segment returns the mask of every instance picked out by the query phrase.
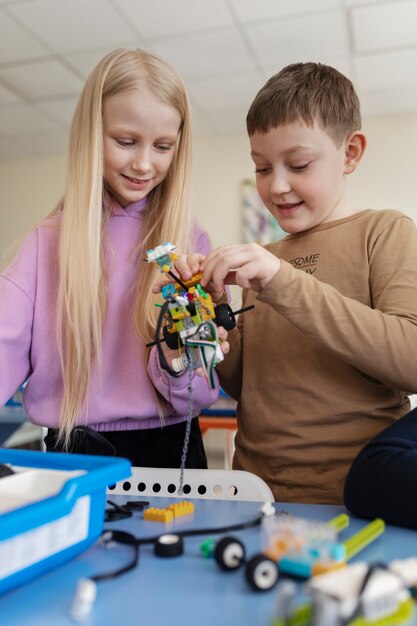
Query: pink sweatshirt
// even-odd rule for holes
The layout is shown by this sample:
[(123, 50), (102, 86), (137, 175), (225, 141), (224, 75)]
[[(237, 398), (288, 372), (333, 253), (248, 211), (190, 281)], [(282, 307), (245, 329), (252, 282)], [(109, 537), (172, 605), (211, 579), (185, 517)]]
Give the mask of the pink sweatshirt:
[[(147, 372), (144, 362), (144, 345), (135, 332), (132, 320), (132, 313), (137, 264), (133, 251), (140, 237), (146, 199), (123, 208), (116, 203), (107, 226), (108, 250), (108, 302), (102, 340), (102, 376), (94, 365), (88, 401), (78, 422), (102, 431), (142, 429), (158, 427), (160, 422), (152, 386), (156, 388), (167, 401), (165, 424), (173, 424), (186, 420), (188, 411), (187, 374), (175, 379), (159, 367), (156, 348), (152, 348)], [(61, 371), (56, 340), (56, 298), (58, 282), (58, 249), (60, 214), (46, 220), (29, 234), (12, 264), (0, 276), (0, 406), (4, 404), (20, 385), (30, 377), (23, 395), (24, 407), (31, 421), (46, 427), (57, 427), (62, 397)], [(218, 396), (218, 388), (210, 390), (204, 378), (193, 376), (193, 411), (196, 415), (201, 408), (215, 402)], [(207, 255), (210, 246), (208, 237), (201, 229), (195, 228), (195, 249)]]

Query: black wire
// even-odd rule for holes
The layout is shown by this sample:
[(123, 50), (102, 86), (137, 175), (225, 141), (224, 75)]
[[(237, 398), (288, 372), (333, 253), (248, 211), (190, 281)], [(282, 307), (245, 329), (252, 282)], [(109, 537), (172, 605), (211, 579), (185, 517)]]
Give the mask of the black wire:
[(129, 511), (125, 506), (120, 506), (113, 502), (108, 500), (107, 503), (111, 506), (115, 508), (111, 509), (106, 509), (105, 514), (105, 522), (109, 522), (116, 521), (127, 518), (132, 517), (133, 513), (130, 509)]
[(176, 377), (180, 376), (185, 372), (177, 372), (171, 368), (166, 359), (165, 355), (161, 346), (161, 342), (159, 338), (161, 334), (162, 322), (165, 315), (168, 310), (169, 304), (176, 301), (170, 296), (168, 296), (162, 306), (158, 318), (155, 333), (155, 338), (159, 359), (162, 368), (168, 372), (171, 376)]
[(185, 292), (188, 292), (189, 288), (181, 279), (170, 270), (170, 271), (166, 272), (184, 289)]
[[(153, 342), (157, 347), (159, 358), (160, 363), (162, 368), (168, 372), (171, 376), (176, 377), (182, 376), (185, 371), (177, 372), (171, 368), (166, 359), (165, 355), (161, 346), (162, 341), (159, 338), (161, 334), (162, 322), (165, 315), (168, 309), (170, 303), (176, 303), (175, 299), (169, 295), (163, 304), (161, 308), (160, 313), (158, 317), (157, 324), (155, 332), (155, 341)], [(201, 322), (193, 333), (187, 336), (186, 341), (187, 341), (194, 337), (207, 322)]]
[[(145, 538), (140, 538), (136, 537), (131, 533), (124, 531), (104, 529), (102, 535), (104, 543), (110, 544), (114, 542), (134, 547), (134, 555), (131, 561), (121, 568), (108, 572), (90, 577), (91, 580), (98, 582), (115, 578), (134, 569), (138, 565), (139, 559), (139, 550), (140, 545), (154, 544), (160, 539), (161, 535)], [(197, 529), (192, 530), (175, 532), (179, 537), (188, 537), (205, 534), (220, 534), (237, 530), (243, 530), (260, 525), (263, 515), (260, 515), (255, 518), (246, 522), (221, 527)], [(123, 507), (119, 507), (112, 502), (108, 503), (118, 508), (123, 509)]]
[(107, 504), (114, 508), (112, 509), (106, 509), (105, 514), (105, 521), (108, 522), (119, 521), (117, 520), (129, 518), (133, 515), (133, 511), (138, 511), (142, 510), (149, 505), (149, 501), (128, 501), (123, 505), (118, 505), (112, 501), (107, 500)]
[[(184, 537), (188, 537), (206, 534), (220, 534), (233, 531), (248, 529), (260, 525), (263, 515), (260, 515), (255, 518), (246, 522), (220, 527), (196, 529), (192, 530), (174, 531), (177, 536)], [(112, 540), (120, 543), (136, 545), (142, 545), (153, 544), (160, 538), (161, 534), (143, 538), (139, 538), (130, 533), (124, 532), (118, 535), (119, 531), (115, 530), (115, 531), (105, 529), (102, 533), (115, 533), (117, 536), (112, 536)]]
[(90, 577), (91, 580), (98, 582), (115, 578), (127, 572), (132, 570), (137, 567), (139, 560), (139, 545), (125, 541), (122, 541), (121, 538), (124, 535), (130, 535), (130, 533), (126, 533), (123, 531), (111, 531), (112, 535), (110, 539), (106, 542), (114, 541), (118, 543), (123, 543), (127, 545), (131, 545), (134, 550), (134, 554), (132, 559), (125, 565), (119, 569), (108, 572)]

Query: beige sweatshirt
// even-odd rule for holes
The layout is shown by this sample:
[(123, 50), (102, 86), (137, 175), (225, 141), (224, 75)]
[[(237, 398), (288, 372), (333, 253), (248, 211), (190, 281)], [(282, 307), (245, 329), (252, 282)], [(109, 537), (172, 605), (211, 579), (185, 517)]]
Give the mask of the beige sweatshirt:
[(218, 369), (223, 388), (238, 401), (238, 427), (234, 467), (259, 474), (270, 486), (278, 502), (341, 503), (345, 477), (356, 454), (369, 439), (410, 409), (407, 392), (417, 392), (417, 230), (413, 221), (399, 212), (366, 210), (343, 219), (320, 225), (306, 232), (287, 236), (284, 240), (268, 245), (268, 249), (283, 261), (280, 270), (259, 294), (249, 291), (244, 293), (244, 306), (255, 302), (256, 308), (240, 317), (238, 328), (228, 334), (232, 351)]

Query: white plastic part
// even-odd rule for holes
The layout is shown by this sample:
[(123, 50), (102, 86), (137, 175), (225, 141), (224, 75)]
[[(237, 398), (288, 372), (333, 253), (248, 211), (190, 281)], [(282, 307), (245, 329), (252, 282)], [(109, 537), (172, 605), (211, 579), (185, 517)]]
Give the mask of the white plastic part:
[(243, 500), (243, 501), (274, 502), (273, 494), (269, 487), (261, 478), (249, 472), (238, 470), (218, 470), (184, 469), (184, 494), (178, 494), (180, 474), (180, 469), (132, 467), (131, 478), (118, 482), (113, 489), (108, 489), (108, 494), (128, 495), (133, 496), (154, 496), (180, 498), (188, 497), (194, 499)]
[(243, 560), (245, 555), (243, 545), (236, 541), (225, 548), (223, 555), (223, 559), (228, 569), (234, 569), (240, 565)]
[(276, 514), (276, 510), (275, 509), (270, 501), (268, 501), (264, 503), (260, 509), (260, 512), (265, 516), (271, 516)]
[(0, 513), (5, 513), (58, 494), (68, 479), (79, 477), (87, 472), (82, 470), (68, 471), (43, 469), (41, 468), (25, 468), (13, 466), (14, 474), (5, 477), (1, 480), (0, 489)]
[(276, 603), (274, 615), (275, 620), (277, 621), (281, 620), (285, 624), (289, 616), (289, 608), (295, 597), (297, 593), (297, 586), (294, 581), (290, 580), (283, 580), (280, 585), (277, 592)]
[(181, 356), (176, 358), (172, 360), (171, 366), (174, 371), (178, 373), (187, 370), (188, 360), (187, 356), (184, 352)]
[(394, 572), (398, 574), (402, 579), (407, 587), (415, 586), (417, 582), (417, 557), (411, 557), (403, 560), (395, 560), (391, 562), (389, 568)]
[[(327, 605), (336, 603), (341, 624), (345, 623), (350, 617), (355, 609), (362, 585), (369, 566), (363, 562), (359, 562), (350, 565), (345, 568), (326, 573), (312, 578), (308, 585), (313, 597), (315, 605), (321, 607), (321, 611), (327, 611)], [(402, 582), (400, 577), (389, 569), (376, 569), (361, 596), (361, 613), (364, 619), (372, 623), (387, 617), (395, 612), (400, 603), (409, 598), (409, 593)], [(321, 626), (323, 621), (315, 621), (313, 625)]]
[(78, 580), (76, 591), (71, 609), (71, 616), (74, 621), (79, 622), (84, 621), (90, 614), (97, 596), (97, 587), (94, 580), (86, 578)]

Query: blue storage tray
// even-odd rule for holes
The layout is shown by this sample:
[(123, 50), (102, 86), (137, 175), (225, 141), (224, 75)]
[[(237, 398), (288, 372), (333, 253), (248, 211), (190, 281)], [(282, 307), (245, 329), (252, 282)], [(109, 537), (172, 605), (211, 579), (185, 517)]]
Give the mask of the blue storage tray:
[(26, 582), (72, 558), (89, 547), (100, 535), (103, 529), (107, 486), (130, 476), (130, 461), (121, 458), (6, 449), (0, 450), (0, 463), (9, 465), (17, 472), (0, 480), (0, 593)]

